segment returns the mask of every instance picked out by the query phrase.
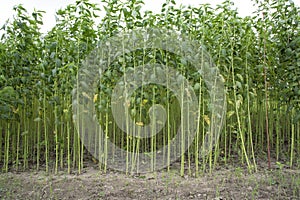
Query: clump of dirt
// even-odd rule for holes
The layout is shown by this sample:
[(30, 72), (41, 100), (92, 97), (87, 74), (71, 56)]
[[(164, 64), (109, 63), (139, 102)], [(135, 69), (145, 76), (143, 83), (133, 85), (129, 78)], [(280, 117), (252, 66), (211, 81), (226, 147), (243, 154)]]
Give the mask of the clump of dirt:
[(188, 176), (182, 177), (174, 170), (168, 172), (162, 171), (155, 173), (131, 176), (113, 171), (103, 174), (92, 167), (87, 167), (82, 174), (68, 174), (61, 172), (55, 175), (42, 172), (12, 172), (0, 174), (0, 198), (3, 199), (300, 199), (300, 172), (296, 170), (284, 169), (279, 169), (271, 171), (261, 170), (252, 174), (247, 173), (243, 168), (220, 169), (210, 174), (200, 174), (198, 178)]

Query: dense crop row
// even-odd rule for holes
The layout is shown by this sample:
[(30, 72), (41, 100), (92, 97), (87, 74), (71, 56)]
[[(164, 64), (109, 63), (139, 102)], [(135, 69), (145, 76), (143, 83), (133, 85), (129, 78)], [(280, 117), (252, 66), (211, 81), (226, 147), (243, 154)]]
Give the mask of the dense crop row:
[[(176, 30), (202, 43), (221, 73), (225, 81), (227, 104), (227, 113), (219, 144), (207, 156), (199, 156), (199, 150), (203, 141), (205, 130), (210, 122), (206, 87), (201, 77), (197, 76), (187, 63), (171, 53), (159, 50), (127, 52), (118, 60), (114, 61), (99, 82), (99, 93), (94, 98), (99, 120), (108, 138), (123, 149), (139, 154), (167, 145), (169, 140), (173, 137), (180, 122), (180, 110), (170, 91), (155, 84), (140, 88), (131, 96), (131, 116), (138, 124), (149, 123), (147, 111), (152, 105), (159, 103), (167, 108), (168, 116), (167, 126), (157, 135), (149, 140), (134, 138), (123, 133), (114, 122), (110, 109), (110, 96), (114, 85), (122, 75), (124, 66), (133, 68), (147, 62), (162, 63), (175, 68), (187, 77), (199, 98), (200, 122), (195, 141), (181, 159), (181, 175), (186, 168), (190, 174), (194, 168), (198, 174), (199, 170), (213, 169), (216, 165), (237, 162), (247, 165), (250, 171), (257, 169), (256, 159), (266, 161), (277, 162), (296, 167), (300, 166), (300, 33), (300, 9), (288, 1), (281, 0), (256, 2), (259, 7), (253, 17), (240, 18), (236, 10), (231, 9), (231, 1), (226, 1), (213, 9), (207, 4), (196, 7), (178, 7), (173, 0), (165, 2), (160, 13), (155, 14), (150, 11), (141, 12), (143, 3), (139, 0), (133, 0), (124, 2), (113, 0), (103, 0), (100, 6), (84, 0), (79, 0), (74, 4), (57, 12), (57, 23), (47, 34), (40, 33), (40, 27), (43, 22), (41, 10), (30, 14), (20, 5), (15, 7), (15, 18), (3, 26), (4, 33), (0, 45), (0, 165), (4, 171), (26, 169), (33, 166), (37, 169), (56, 170), (77, 168), (79, 172), (84, 166), (85, 148), (79, 136), (72, 117), (72, 91), (76, 82), (77, 72), (86, 56), (96, 47), (97, 42), (108, 38), (121, 31), (152, 27)], [(104, 148), (99, 157), (101, 170), (106, 170), (107, 153)], [(99, 24), (94, 24), (100, 10), (106, 13)], [(132, 158), (127, 158), (129, 162), (137, 162)], [(152, 166), (156, 162), (154, 156)], [(127, 172), (133, 170), (126, 168)]]

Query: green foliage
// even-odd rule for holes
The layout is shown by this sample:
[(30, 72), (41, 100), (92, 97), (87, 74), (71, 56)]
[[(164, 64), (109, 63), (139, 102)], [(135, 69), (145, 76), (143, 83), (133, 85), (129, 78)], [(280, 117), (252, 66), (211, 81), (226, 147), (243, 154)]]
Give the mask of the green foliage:
[[(147, 63), (158, 63), (170, 66), (183, 73), (193, 86), (200, 102), (199, 107), (201, 114), (200, 133), (187, 154), (188, 163), (196, 163), (196, 171), (201, 164), (204, 171), (209, 164), (211, 170), (218, 163), (234, 161), (237, 154), (241, 163), (247, 162), (249, 169), (255, 166), (255, 156), (266, 151), (266, 128), (264, 119), (265, 111), (269, 110), (270, 119), (269, 128), (272, 153), (279, 163), (290, 162), (299, 157), (300, 151), (300, 28), (299, 8), (289, 1), (256, 1), (258, 8), (253, 17), (239, 17), (237, 11), (232, 9), (232, 2), (226, 0), (214, 9), (208, 4), (192, 7), (178, 6), (175, 1), (166, 1), (157, 15), (149, 11), (142, 12), (143, 1), (139, 0), (129, 1), (105, 0), (99, 5), (91, 3), (87, 0), (79, 0), (56, 13), (56, 25), (46, 34), (41, 34), (40, 27), (43, 23), (43, 11), (35, 11), (30, 15), (22, 5), (14, 6), (15, 17), (3, 26), (4, 33), (0, 45), (0, 120), (1, 130), (0, 144), (0, 163), (11, 164), (18, 170), (19, 164), (28, 169), (27, 163), (45, 163), (46, 168), (54, 161), (56, 170), (67, 166), (70, 173), (70, 168), (78, 166), (79, 172), (83, 165), (84, 148), (80, 142), (72, 117), (72, 91), (77, 79), (77, 72), (85, 58), (101, 41), (125, 30), (130, 30), (140, 27), (149, 28), (154, 27), (176, 30), (195, 40), (199, 40), (212, 57), (214, 62), (220, 70), (225, 82), (227, 97), (228, 113), (219, 144), (209, 156), (199, 158), (198, 154), (207, 126), (210, 122), (208, 104), (209, 97), (204, 82), (187, 61), (171, 53), (160, 50), (138, 50), (134, 52), (121, 52), (111, 64), (99, 82), (98, 93), (94, 98), (100, 123), (107, 126), (108, 136), (121, 148), (133, 151), (146, 152), (166, 144), (169, 136), (173, 136), (180, 120), (180, 111), (172, 93), (166, 88), (153, 85), (141, 88), (133, 94), (130, 104), (131, 116), (137, 123), (149, 123), (148, 109), (157, 102), (169, 108), (171, 122), (154, 140), (144, 140), (137, 143), (136, 139), (127, 137), (117, 128), (110, 111), (110, 97), (113, 87), (125, 71)], [(265, 88), (264, 75), (267, 79), (267, 89)], [(265, 93), (270, 100), (265, 104)], [(105, 12), (104, 16), (100, 18), (100, 12)]]

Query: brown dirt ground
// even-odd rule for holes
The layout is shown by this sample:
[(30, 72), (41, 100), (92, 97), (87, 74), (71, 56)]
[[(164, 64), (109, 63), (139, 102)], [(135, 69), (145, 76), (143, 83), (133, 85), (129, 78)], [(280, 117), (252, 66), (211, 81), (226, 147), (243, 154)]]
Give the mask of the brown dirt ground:
[(57, 174), (33, 171), (0, 173), (0, 198), (3, 199), (117, 199), (202, 199), (300, 199), (300, 170), (283, 169), (265, 170), (262, 168), (255, 173), (250, 174), (245, 169), (233, 167), (218, 169), (211, 173), (201, 173), (198, 178), (187, 176), (183, 177), (179, 176), (178, 169), (172, 169), (169, 173), (162, 171), (150, 174), (136, 175), (126, 175), (123, 173), (111, 171), (104, 174), (98, 171), (95, 167), (89, 166), (83, 170), (82, 174), (68, 174), (64, 171)]

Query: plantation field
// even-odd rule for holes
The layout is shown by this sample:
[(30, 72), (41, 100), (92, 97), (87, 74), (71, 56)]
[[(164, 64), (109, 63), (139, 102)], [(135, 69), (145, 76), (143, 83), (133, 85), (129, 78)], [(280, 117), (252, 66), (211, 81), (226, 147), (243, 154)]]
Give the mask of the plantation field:
[(15, 15), (2, 26), (0, 44), (0, 199), (300, 199), (300, 17), (300, 8), (288, 0), (252, 0), (258, 7), (252, 16), (240, 17), (230, 0), (226, 0), (214, 8), (207, 4), (201, 4), (197, 7), (177, 5), (175, 0), (166, 0), (159, 13), (143, 10), (143, 0), (102, 0), (97, 4), (84, 0), (79, 0), (56, 12), (56, 25), (46, 33), (41, 32), (44, 12), (39, 10), (29, 13), (21, 4), (14, 7)]
[(0, 198), (3, 199), (116, 199), (187, 199), (276, 199), (280, 200), (289, 199), (300, 199), (300, 174), (299, 170), (293, 170), (285, 168), (279, 169), (279, 166), (272, 166), (273, 170), (265, 170), (266, 166), (259, 169), (256, 173), (250, 174), (244, 169), (239, 167), (229, 166), (225, 168), (220, 168), (212, 173), (203, 173), (197, 178), (189, 176), (180, 176), (175, 166), (172, 167), (171, 172), (160, 171), (155, 173), (129, 176), (122, 173), (111, 171), (104, 173), (99, 172), (92, 163), (90, 166), (83, 169), (82, 174), (61, 172), (57, 174), (52, 173), (48, 174), (43, 171), (11, 172), (0, 175)]

